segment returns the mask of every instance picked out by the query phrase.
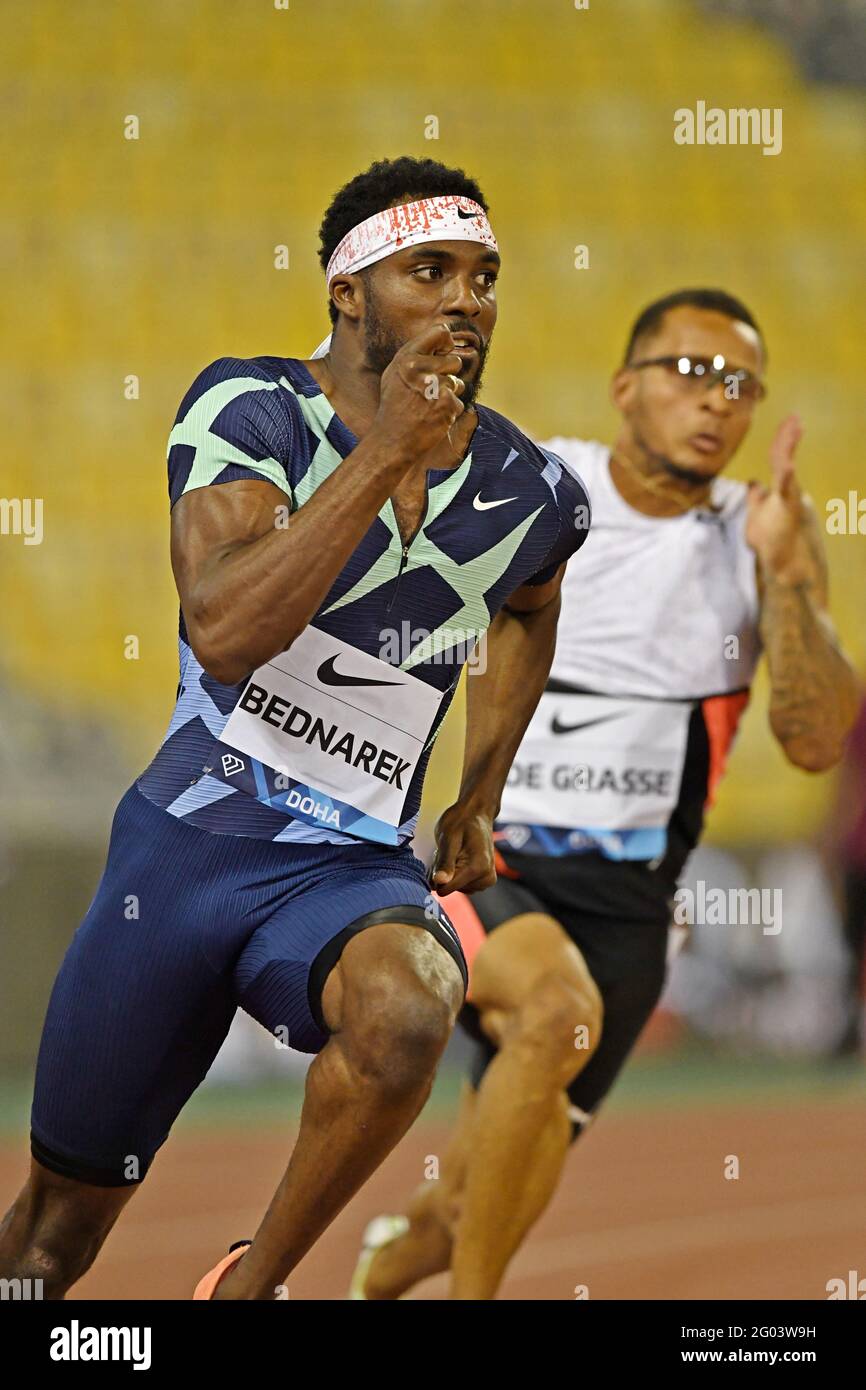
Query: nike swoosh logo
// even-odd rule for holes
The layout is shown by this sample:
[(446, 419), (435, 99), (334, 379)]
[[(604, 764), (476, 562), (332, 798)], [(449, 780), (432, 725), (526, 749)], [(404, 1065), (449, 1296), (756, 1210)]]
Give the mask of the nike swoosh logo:
[(473, 504), (474, 508), (481, 511), (493, 508), (518, 500), (516, 497), (486, 501), (482, 501), (480, 493), (474, 497)]
[(554, 715), (551, 725), (551, 731), (555, 734), (565, 734), (597, 725), (623, 717), (622, 712), (608, 715), (570, 725), (565, 725), (560, 723), (558, 715)]
[(475, 213), (465, 211), (458, 206), (457, 210), (459, 218), (466, 220), (471, 220), (477, 217)]
[(335, 670), (335, 663), (336, 657), (332, 656), (325, 660), (317, 670), (317, 676), (320, 682), (327, 685), (342, 686), (394, 686), (403, 682), (363, 678), (341, 673)]

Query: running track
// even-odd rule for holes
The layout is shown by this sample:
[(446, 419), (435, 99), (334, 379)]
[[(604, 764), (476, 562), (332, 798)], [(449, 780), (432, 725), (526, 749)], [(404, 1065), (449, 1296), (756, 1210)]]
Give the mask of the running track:
[[(866, 1276), (866, 1105), (848, 1099), (779, 1105), (732, 1104), (608, 1114), (576, 1147), (557, 1197), (512, 1265), (501, 1298), (524, 1300), (572, 1300), (576, 1285), (587, 1285), (591, 1299), (825, 1299), (827, 1280), (855, 1269)], [(112, 1299), (187, 1299), (198, 1277), (237, 1239), (252, 1234), (282, 1169), (293, 1131), (287, 1128), (182, 1133), (170, 1139), (106, 1245), (94, 1269), (69, 1297)], [(290, 1299), (342, 1299), (365, 1222), (422, 1179), (425, 1158), (444, 1149), (445, 1129), (422, 1120), (289, 1279)], [(26, 1146), (8, 1140), (0, 1150), (0, 1206), (4, 1210), (26, 1169)], [(437, 1277), (416, 1291), (415, 1297), (442, 1299), (446, 1281)], [(740, 1179), (723, 1178), (726, 1155), (739, 1156)]]

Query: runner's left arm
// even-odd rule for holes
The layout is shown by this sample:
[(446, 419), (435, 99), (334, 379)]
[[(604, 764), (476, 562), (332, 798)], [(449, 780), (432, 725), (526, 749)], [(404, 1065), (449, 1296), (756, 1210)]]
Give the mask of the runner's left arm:
[(557, 490), (561, 521), (560, 537), (542, 569), (513, 593), (488, 627), (482, 661), (467, 671), (467, 713), (463, 772), (458, 800), (440, 818), (436, 827), (437, 852), (432, 875), (433, 886), (442, 897), (453, 891), (476, 892), (495, 883), (492, 831), (508, 772), (546, 684), (554, 654), (565, 562), (584, 542), (590, 527), (590, 501), (581, 480), (556, 456), (543, 451), (560, 472)]
[(458, 801), (443, 814), (436, 827), (437, 855), (432, 877), (433, 886), (441, 896), (454, 891), (474, 892), (493, 885), (496, 880), (493, 858), (492, 829), (509, 769), (547, 681), (554, 652), (563, 565), (552, 580), (541, 586), (522, 586), (496, 616), (486, 634), (485, 660), (467, 669), (467, 715), (463, 773)]

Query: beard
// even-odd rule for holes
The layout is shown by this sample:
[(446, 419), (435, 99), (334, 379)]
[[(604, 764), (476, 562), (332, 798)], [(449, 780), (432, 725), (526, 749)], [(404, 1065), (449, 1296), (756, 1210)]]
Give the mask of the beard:
[(669, 458), (659, 455), (657, 457), (664, 471), (679, 481), (689, 485), (698, 486), (706, 484), (712, 476), (675, 463)]
[[(404, 343), (381, 317), (376, 298), (369, 282), (365, 276), (365, 294), (364, 341), (365, 361), (366, 367), (380, 377)], [(464, 381), (464, 391), (460, 398), (464, 409), (474, 404), (479, 394), (483, 372), (489, 346), (483, 343), (478, 350), (478, 368), (472, 381)], [(471, 322), (467, 321), (452, 325), (454, 333), (463, 329), (477, 333)]]
[(649, 443), (642, 430), (635, 426), (633, 428), (635, 440), (654, 466), (655, 471), (663, 473), (688, 487), (698, 488), (705, 485), (715, 477), (715, 473), (708, 473), (677, 463), (669, 456), (654, 449)]

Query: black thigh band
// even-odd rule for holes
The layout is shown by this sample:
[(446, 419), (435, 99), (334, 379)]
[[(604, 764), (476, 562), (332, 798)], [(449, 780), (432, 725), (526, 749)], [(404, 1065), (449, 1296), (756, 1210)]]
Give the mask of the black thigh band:
[(143, 1181), (147, 1168), (135, 1179), (129, 1178), (117, 1169), (97, 1167), (85, 1162), (63, 1155), (43, 1144), (31, 1133), (31, 1151), (33, 1156), (41, 1166), (61, 1176), (87, 1184), (102, 1187), (132, 1187)]
[(463, 952), (453, 928), (449, 930), (435, 917), (428, 916), (424, 908), (414, 904), (373, 910), (349, 924), (326, 943), (313, 962), (309, 972), (307, 989), (309, 1006), (314, 1019), (323, 1032), (329, 1032), (321, 1013), (321, 996), (327, 978), (340, 957), (349, 939), (369, 927), (380, 924), (393, 923), (420, 927), (428, 931), (449, 954), (460, 969), (465, 993), (468, 986), (468, 970)]

